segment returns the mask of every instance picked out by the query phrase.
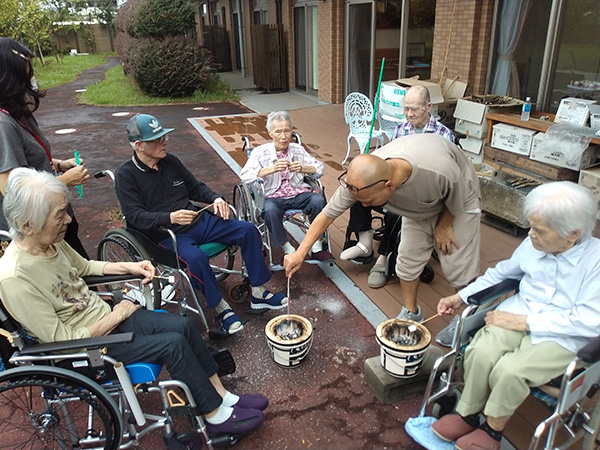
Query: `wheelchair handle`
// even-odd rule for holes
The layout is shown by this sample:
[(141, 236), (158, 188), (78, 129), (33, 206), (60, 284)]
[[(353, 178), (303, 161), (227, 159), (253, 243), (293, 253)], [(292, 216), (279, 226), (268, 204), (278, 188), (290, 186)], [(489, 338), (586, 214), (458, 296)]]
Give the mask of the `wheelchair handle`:
[(581, 360), (587, 363), (597, 363), (600, 359), (600, 337), (587, 344), (579, 350), (578, 349), (577, 355)]
[(114, 183), (115, 178), (113, 172), (109, 170), (104, 170), (97, 172), (94, 174), (94, 178), (98, 179), (107, 176), (109, 176), (113, 181)]
[(473, 294), (467, 298), (467, 303), (471, 305), (476, 305), (478, 306), (496, 298), (502, 295), (512, 291), (518, 291), (520, 280), (512, 279), (507, 279), (495, 285), (489, 287), (478, 292)]

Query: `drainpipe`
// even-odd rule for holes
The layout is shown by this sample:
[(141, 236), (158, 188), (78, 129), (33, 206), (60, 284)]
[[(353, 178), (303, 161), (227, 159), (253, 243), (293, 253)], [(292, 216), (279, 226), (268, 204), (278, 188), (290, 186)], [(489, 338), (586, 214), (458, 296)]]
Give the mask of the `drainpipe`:
[(240, 50), (241, 72), (243, 78), (247, 77), (246, 70), (245, 56), (244, 39), (244, 23), (243, 4), (242, 0), (238, 0), (238, 12), (239, 18), (238, 25), (240, 29), (239, 32), (239, 46)]

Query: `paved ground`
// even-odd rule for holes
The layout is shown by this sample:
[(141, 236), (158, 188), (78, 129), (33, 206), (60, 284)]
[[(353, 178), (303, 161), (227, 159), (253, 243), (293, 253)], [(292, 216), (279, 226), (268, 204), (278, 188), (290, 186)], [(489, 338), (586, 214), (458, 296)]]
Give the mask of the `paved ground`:
[[(237, 372), (225, 379), (226, 385), (234, 391), (264, 393), (271, 401), (264, 426), (252, 436), (242, 439), (235, 447), (239, 449), (419, 449), (404, 432), (403, 422), (416, 413), (420, 398), (385, 406), (379, 404), (362, 377), (364, 360), (379, 353), (373, 329), (316, 266), (308, 266), (302, 270), (302, 283), (292, 282), (291, 311), (310, 319), (315, 328), (314, 344), (304, 364), (294, 369), (281, 368), (274, 363), (265, 341), (264, 326), (277, 313), (269, 312), (263, 317), (248, 317), (244, 312), (245, 305), (234, 306), (240, 315), (249, 319), (243, 332), (223, 343), (214, 344), (228, 346), (239, 364)], [(50, 90), (35, 117), (51, 142), (54, 156), (65, 159), (78, 149), (91, 173), (108, 168), (113, 170), (132, 153), (126, 139), (125, 127), (132, 113), (143, 112), (157, 116), (164, 126), (177, 128), (170, 136), (169, 150), (178, 155), (195, 175), (230, 199), (237, 178), (186, 120), (190, 117), (237, 114), (249, 111), (238, 103), (231, 103), (133, 108), (91, 107), (77, 104), (76, 91), (101, 78), (107, 67), (120, 63), (113, 59), (109, 64), (87, 71), (74, 83)], [(74, 198), (73, 204), (81, 226), (81, 237), (90, 255), (95, 255), (97, 244), (107, 229), (120, 226), (114, 192), (108, 180), (91, 180), (83, 189), (83, 199)], [(150, 449), (163, 448), (160, 436), (150, 434), (139, 448)], [(269, 285), (278, 291), (285, 288), (285, 276), (280, 272), (274, 275)], [(75, 128), (76, 132), (69, 134), (54, 134), (59, 129)], [(236, 281), (230, 279), (225, 282), (224, 291)], [(120, 116), (112, 115), (126, 112), (130, 114)]]

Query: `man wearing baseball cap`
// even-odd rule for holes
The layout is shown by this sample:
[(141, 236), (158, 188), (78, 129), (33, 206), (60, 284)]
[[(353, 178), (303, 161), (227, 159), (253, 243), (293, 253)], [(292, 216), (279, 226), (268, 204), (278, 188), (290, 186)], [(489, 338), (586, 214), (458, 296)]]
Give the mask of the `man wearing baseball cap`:
[[(196, 178), (177, 157), (165, 151), (168, 135), (174, 128), (163, 128), (155, 117), (145, 114), (136, 114), (127, 125), (128, 139), (134, 151), (132, 158), (120, 165), (116, 172), (116, 186), (123, 213), (128, 225), (143, 233), (155, 242), (172, 250), (172, 240), (164, 228), (169, 228), (177, 235), (178, 251), (181, 259), (187, 264), (192, 284), (204, 294), (208, 307), (216, 310), (224, 333), (233, 334), (243, 329), (243, 323), (222, 297), (207, 255), (198, 246), (205, 243), (214, 242), (239, 246), (247, 268), (252, 291), (251, 305), (253, 309), (279, 309), (287, 306), (288, 300), (282, 293), (270, 293), (263, 285), (272, 277), (262, 254), (262, 243), (259, 232), (252, 223), (230, 219), (230, 208), (222, 197)], [(199, 211), (192, 201), (212, 204), (212, 211)]]

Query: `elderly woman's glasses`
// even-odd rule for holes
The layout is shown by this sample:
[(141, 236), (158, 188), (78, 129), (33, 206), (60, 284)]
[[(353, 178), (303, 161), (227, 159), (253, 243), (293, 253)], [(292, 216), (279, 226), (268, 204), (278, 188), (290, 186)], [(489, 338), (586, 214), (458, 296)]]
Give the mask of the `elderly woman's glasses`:
[(346, 176), (348, 171), (344, 171), (338, 178), (338, 182), (343, 188), (348, 190), (351, 194), (356, 195), (361, 191), (367, 189), (376, 185), (382, 182), (388, 182), (389, 180), (384, 179), (380, 180), (368, 185), (361, 188), (357, 188), (357, 187), (347, 183)]

